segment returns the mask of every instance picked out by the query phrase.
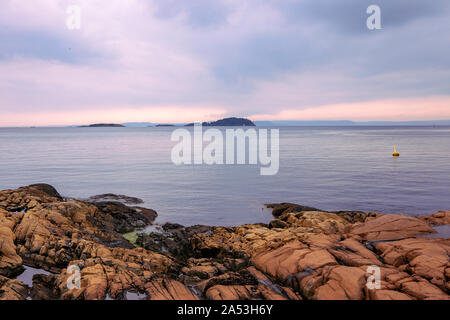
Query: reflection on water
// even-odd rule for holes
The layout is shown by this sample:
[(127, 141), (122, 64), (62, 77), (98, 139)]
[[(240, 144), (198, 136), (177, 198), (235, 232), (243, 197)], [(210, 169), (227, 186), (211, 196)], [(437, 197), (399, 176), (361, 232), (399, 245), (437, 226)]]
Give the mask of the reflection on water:
[[(183, 224), (235, 225), (245, 223), (268, 222), (271, 217), (270, 210), (262, 210), (264, 202), (294, 202), (327, 210), (356, 210), (415, 215), (431, 213), (443, 209), (450, 209), (450, 129), (446, 127), (286, 127), (280, 129), (280, 170), (276, 176), (259, 176), (259, 166), (220, 165), (212, 166), (174, 166), (170, 154), (174, 142), (169, 141), (173, 128), (0, 128), (0, 189), (12, 188), (42, 182), (54, 185), (62, 195), (82, 198), (105, 193), (123, 194), (140, 198), (146, 202), (142, 204), (159, 212), (157, 222), (161, 224), (168, 221)], [(392, 157), (392, 145), (397, 146), (401, 156), (397, 158)]]

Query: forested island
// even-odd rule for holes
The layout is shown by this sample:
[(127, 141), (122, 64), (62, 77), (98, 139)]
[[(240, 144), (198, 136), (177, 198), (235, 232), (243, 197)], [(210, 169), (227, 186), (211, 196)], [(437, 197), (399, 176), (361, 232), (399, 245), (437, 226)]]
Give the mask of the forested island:
[(124, 125), (120, 124), (103, 123), (98, 123), (100, 124), (95, 124), (87, 125), (79, 126), (82, 127), (125, 127)]
[[(203, 122), (202, 125), (205, 126), (255, 126), (255, 125), (251, 120), (243, 118), (229, 117), (231, 118), (226, 118), (219, 120), (211, 122)], [(190, 123), (185, 125), (186, 126), (193, 126), (194, 124), (195, 123)]]

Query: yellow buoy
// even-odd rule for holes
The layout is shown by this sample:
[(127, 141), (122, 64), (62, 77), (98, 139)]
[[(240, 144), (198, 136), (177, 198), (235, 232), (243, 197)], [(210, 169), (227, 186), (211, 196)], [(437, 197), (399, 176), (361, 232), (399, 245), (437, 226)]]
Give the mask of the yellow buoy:
[(397, 146), (393, 146), (394, 150), (393, 156), (395, 157), (399, 157), (401, 155), (397, 152), (396, 147)]

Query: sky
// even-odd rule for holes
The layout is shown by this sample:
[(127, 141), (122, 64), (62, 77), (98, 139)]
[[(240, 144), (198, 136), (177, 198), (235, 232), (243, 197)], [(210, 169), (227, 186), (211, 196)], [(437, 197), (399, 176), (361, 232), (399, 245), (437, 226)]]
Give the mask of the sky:
[[(368, 121), (450, 120), (450, 1), (446, 0), (113, 0), (0, 0), (0, 126), (72, 125), (105, 122), (153, 122), (166, 123), (208, 121), (230, 116), (246, 117), (255, 120), (343, 120)], [(369, 30), (366, 25), (368, 5), (379, 5), (381, 14), (381, 30)], [(70, 14), (66, 10), (71, 4), (81, 8), (80, 29), (69, 29), (66, 24)]]

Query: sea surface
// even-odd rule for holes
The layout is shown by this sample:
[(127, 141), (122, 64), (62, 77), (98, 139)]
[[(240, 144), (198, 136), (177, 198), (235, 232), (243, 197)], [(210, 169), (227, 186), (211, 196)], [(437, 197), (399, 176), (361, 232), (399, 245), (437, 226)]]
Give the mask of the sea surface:
[[(271, 218), (270, 211), (264, 208), (264, 203), (277, 202), (293, 202), (328, 210), (356, 210), (413, 215), (427, 214), (443, 209), (450, 209), (450, 127), (280, 127), (280, 170), (275, 176), (260, 176), (260, 165), (174, 165), (171, 160), (171, 149), (177, 143), (170, 140), (173, 127), (130, 128), (0, 128), (0, 189), (9, 189), (36, 183), (52, 184), (64, 196), (82, 198), (105, 193), (123, 194), (142, 198), (145, 202), (144, 206), (154, 209), (159, 213), (157, 223), (174, 222), (182, 224), (237, 225), (245, 223), (268, 222)], [(392, 157), (393, 145), (398, 147), (400, 158)]]

